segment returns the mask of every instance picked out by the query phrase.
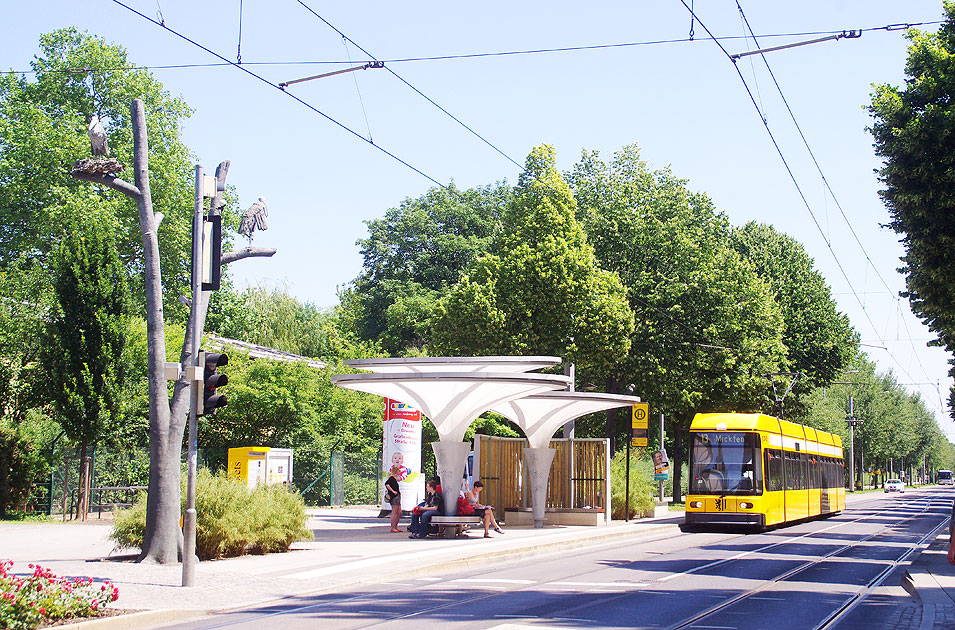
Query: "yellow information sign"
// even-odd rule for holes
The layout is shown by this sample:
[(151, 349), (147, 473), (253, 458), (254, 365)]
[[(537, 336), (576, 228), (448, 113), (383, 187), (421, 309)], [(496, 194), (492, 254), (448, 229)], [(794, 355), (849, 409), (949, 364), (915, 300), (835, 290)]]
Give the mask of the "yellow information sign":
[(632, 408), (632, 427), (631, 431), (632, 445), (635, 447), (646, 447), (648, 444), (648, 425), (649, 407), (648, 403), (635, 403)]

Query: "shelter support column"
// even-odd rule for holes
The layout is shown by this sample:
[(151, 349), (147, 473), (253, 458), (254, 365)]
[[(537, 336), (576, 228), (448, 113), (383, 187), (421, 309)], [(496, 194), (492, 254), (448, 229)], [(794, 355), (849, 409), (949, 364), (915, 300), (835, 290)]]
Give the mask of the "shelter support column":
[(440, 478), (444, 500), (445, 515), (456, 515), (458, 497), (467, 460), (471, 447), (470, 442), (454, 441), (440, 441), (430, 443), (435, 454), (438, 474)]
[(547, 491), (549, 475), (556, 451), (550, 448), (524, 448), (523, 453), (525, 464), (529, 471), (531, 487), (532, 511), (535, 528), (542, 528), (543, 526), (547, 495)]

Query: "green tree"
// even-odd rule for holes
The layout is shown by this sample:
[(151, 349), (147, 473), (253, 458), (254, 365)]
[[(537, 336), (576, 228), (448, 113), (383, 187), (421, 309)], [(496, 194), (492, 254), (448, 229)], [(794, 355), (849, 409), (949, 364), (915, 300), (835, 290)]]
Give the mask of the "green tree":
[(636, 146), (629, 146), (616, 153), (610, 165), (603, 163), (596, 152), (585, 153), (568, 177), (578, 202), (580, 215), (601, 266), (620, 274), (636, 321), (629, 355), (604, 374), (617, 384), (633, 383), (636, 393), (686, 426), (695, 411), (752, 410), (768, 406), (768, 384), (763, 375), (786, 367), (782, 314), (766, 284), (759, 278), (751, 265), (726, 245), (731, 231), (726, 217), (716, 212), (707, 196), (689, 191), (684, 180), (677, 179), (669, 170), (651, 171), (640, 157)]
[[(868, 109), (874, 121), (871, 128), (876, 152), (885, 162), (879, 173), (884, 188), (880, 193), (891, 217), (889, 226), (900, 235), (904, 247), (903, 270), (906, 274), (907, 295), (913, 310), (938, 337), (936, 343), (955, 353), (955, 261), (951, 255), (955, 245), (955, 135), (951, 131), (955, 124), (955, 4), (946, 0), (943, 4), (946, 19), (935, 34), (910, 28), (905, 35), (911, 42), (905, 69), (907, 79), (904, 89), (884, 84), (876, 86)], [(950, 393), (950, 407), (955, 411), (955, 393)]]
[[(617, 152), (609, 165), (601, 161), (597, 152), (586, 153), (567, 177), (578, 203), (578, 213), (601, 266), (619, 275), (636, 319), (628, 355), (600, 373), (588, 375), (591, 382), (605, 382), (611, 393), (628, 384), (657, 412), (666, 413), (676, 430), (667, 431), (678, 445), (695, 411), (748, 411), (770, 408), (766, 373), (786, 370), (782, 314), (768, 286), (756, 273), (752, 265), (727, 245), (731, 231), (727, 218), (715, 210), (709, 197), (688, 190), (685, 182), (666, 169), (652, 172), (641, 158), (634, 144)], [(608, 411), (604, 433), (619, 443), (626, 428), (616, 422), (616, 413)], [(678, 447), (673, 487), (681, 487)]]
[(568, 186), (557, 171), (554, 150), (546, 145), (536, 148), (527, 158), (525, 169), (506, 214), (502, 233), (491, 248), (499, 254), (488, 254), (478, 259), (438, 306), (434, 320), (434, 345), (437, 352), (456, 354), (522, 354), (559, 356), (588, 370), (606, 370), (627, 354), (633, 323), (622, 286), (616, 275), (600, 269), (583, 229), (575, 217), (576, 204)]
[(782, 312), (785, 328), (783, 337), (787, 352), (789, 371), (802, 373), (805, 377), (797, 380), (785, 402), (787, 415), (796, 415), (805, 407), (799, 399), (815, 387), (825, 386), (836, 379), (853, 358), (857, 344), (857, 336), (847, 316), (838, 310), (823, 276), (813, 266), (813, 262), (799, 242), (767, 225), (751, 222), (731, 232), (731, 246), (756, 268), (757, 273), (769, 286)]
[(70, 27), (40, 36), (40, 53), (32, 63), (34, 81), (12, 74), (0, 75), (0, 225), (0, 269), (22, 255), (42, 260), (55, 248), (60, 234), (72, 223), (94, 208), (106, 210), (118, 217), (118, 249), (128, 272), (132, 294), (141, 304), (143, 300), (143, 250), (136, 206), (127, 203), (123, 196), (105, 186), (93, 189), (69, 176), (73, 162), (90, 154), (87, 126), (93, 114), (98, 115), (108, 133), (110, 153), (128, 168), (132, 166), (132, 131), (129, 122), (129, 103), (134, 97), (145, 100), (151, 157), (151, 192), (155, 208), (165, 216), (158, 234), (160, 263), (164, 269), (164, 310), (168, 317), (183, 316), (184, 310), (176, 296), (188, 292), (190, 271), (192, 192), (194, 188), (189, 152), (180, 139), (180, 123), (190, 112), (184, 101), (170, 96), (146, 70), (137, 68), (128, 60), (125, 50)]
[(399, 207), (388, 210), (382, 218), (367, 221), (369, 237), (357, 240), (363, 257), (363, 270), (341, 297), (342, 304), (353, 311), (352, 318), (360, 338), (379, 341), (386, 353), (395, 354), (422, 349), (429, 341), (430, 319), (437, 302), (459, 278), (462, 272), (476, 259), (487, 252), (492, 239), (499, 229), (502, 212), (511, 198), (511, 188), (500, 182), (492, 186), (461, 191), (452, 186), (447, 189), (432, 189), (417, 199), (406, 199)]
[(116, 416), (118, 409), (118, 389), (123, 377), (121, 360), (128, 324), (128, 292), (125, 273), (114, 242), (115, 229), (109, 216), (92, 213), (66, 234), (53, 256), (54, 283), (56, 303), (44, 333), (44, 363), (47, 367), (51, 393), (58, 420), (69, 438), (81, 446), (81, 488), (78, 512), (85, 520), (88, 469), (82, 465), (89, 445), (95, 444)]

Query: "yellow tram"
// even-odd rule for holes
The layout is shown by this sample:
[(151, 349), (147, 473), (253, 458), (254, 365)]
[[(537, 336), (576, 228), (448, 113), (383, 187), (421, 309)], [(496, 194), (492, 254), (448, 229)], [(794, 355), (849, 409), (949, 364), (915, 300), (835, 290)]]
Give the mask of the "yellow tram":
[(762, 414), (711, 413), (695, 415), (690, 428), (689, 490), (686, 499), (686, 525), (724, 524), (747, 525), (763, 528), (842, 511), (845, 505), (845, 484), (842, 442), (839, 436)]

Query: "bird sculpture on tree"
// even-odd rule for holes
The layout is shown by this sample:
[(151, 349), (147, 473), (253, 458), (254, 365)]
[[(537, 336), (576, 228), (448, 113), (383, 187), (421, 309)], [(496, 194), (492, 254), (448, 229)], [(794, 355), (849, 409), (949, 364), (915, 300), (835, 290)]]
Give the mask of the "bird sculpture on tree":
[(91, 151), (93, 156), (98, 156), (109, 157), (109, 152), (106, 133), (97, 115), (93, 115), (88, 128), (88, 133), (91, 143)]
[(242, 215), (239, 228), (239, 233), (246, 236), (251, 244), (254, 230), (264, 231), (268, 229), (266, 218), (268, 215), (268, 207), (265, 199), (261, 197)]

